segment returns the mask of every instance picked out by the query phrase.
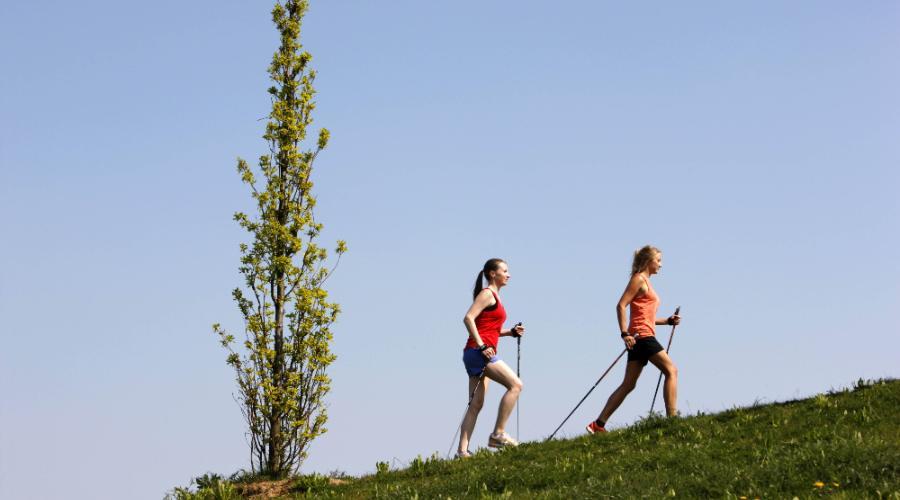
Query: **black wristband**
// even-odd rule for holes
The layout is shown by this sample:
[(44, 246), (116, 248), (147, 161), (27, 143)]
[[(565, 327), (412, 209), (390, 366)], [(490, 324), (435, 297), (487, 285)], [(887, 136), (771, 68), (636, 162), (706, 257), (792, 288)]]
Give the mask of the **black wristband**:
[(666, 324), (671, 326), (674, 325), (674, 317), (668, 317), (667, 320)]
[(478, 348), (482, 352), (489, 348), (490, 348), (490, 346), (486, 344), (484, 344)]
[(621, 335), (622, 339), (623, 338), (627, 336), (629, 336), (631, 335), (627, 332), (622, 332)]

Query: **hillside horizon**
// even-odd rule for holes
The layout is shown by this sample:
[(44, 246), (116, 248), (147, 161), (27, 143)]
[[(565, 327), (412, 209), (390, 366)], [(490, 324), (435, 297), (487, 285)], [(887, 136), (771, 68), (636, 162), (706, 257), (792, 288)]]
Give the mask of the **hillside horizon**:
[(471, 458), (445, 460), (435, 454), (428, 458), (416, 457), (404, 469), (392, 470), (387, 462), (377, 463), (377, 473), (357, 477), (310, 475), (274, 482), (235, 477), (232, 482), (208, 475), (200, 482), (207, 486), (194, 493), (182, 488), (172, 491), (171, 498), (260, 498), (316, 496), (343, 498), (467, 498), (628, 498), (648, 496), (744, 498), (832, 496), (836, 498), (900, 498), (900, 379), (860, 380), (853, 386), (801, 399), (739, 407), (717, 413), (674, 418), (651, 416), (606, 434), (524, 443), (517, 448), (495, 452), (480, 450)]

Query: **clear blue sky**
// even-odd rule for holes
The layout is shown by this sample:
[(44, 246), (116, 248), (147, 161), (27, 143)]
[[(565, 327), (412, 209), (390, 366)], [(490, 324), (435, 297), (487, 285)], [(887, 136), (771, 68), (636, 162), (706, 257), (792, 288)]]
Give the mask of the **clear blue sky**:
[[(328, 288), (345, 311), (336, 325), (328, 433), (315, 442), (303, 471), (368, 473), (381, 459), (401, 466), (418, 454), (445, 453), (466, 401), (466, 377), (459, 357), (466, 335), (462, 322), (476, 273), (489, 256), (507, 258), (513, 280), (502, 296), (512, 321), (525, 321), (521, 438), (528, 441), (548, 436), (620, 350), (613, 306), (626, 283), (632, 250), (649, 242), (664, 250), (664, 268), (654, 281), (666, 314), (681, 304), (684, 318), (671, 352), (680, 369), (680, 407), (687, 414), (810, 395), (866, 378), (899, 376), (896, 349), (900, 304), (898, 197), (900, 173), (900, 5), (896, 2), (519, 2), (323, 1), (313, 1), (302, 36), (319, 72), (316, 127), (328, 126), (334, 139), (316, 166), (317, 217), (327, 225), (323, 242), (346, 239), (350, 248)], [(237, 246), (246, 238), (230, 216), (251, 202), (234, 169), (237, 155), (252, 161), (266, 150), (260, 138), (268, 108), (266, 67), (277, 44), (268, 2), (4, 2), (0, 10), (0, 333), (0, 498), (154, 498), (208, 470), (227, 474), (250, 464), (232, 374), (209, 326), (216, 321), (239, 334), (241, 323), (229, 291), (240, 283)], [(610, 425), (625, 426), (648, 411), (657, 372), (649, 369)], [(620, 364), (563, 430), (577, 436), (622, 376)], [(485, 444), (500, 392), (493, 387), (473, 440)], [(515, 343), (506, 340), (500, 356), (515, 365)]]

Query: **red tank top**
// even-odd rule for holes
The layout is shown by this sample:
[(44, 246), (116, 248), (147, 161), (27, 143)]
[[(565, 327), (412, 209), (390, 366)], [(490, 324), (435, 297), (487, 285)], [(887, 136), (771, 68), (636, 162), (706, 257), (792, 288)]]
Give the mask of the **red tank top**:
[(643, 294), (633, 299), (630, 305), (630, 320), (628, 330), (629, 333), (638, 337), (655, 335), (655, 327), (656, 315), (660, 301), (658, 296), (653, 289), (649, 281), (641, 275), (647, 286), (647, 291)]
[[(484, 343), (494, 348), (496, 352), (502, 326), (506, 320), (507, 316), (505, 309), (499, 299), (499, 297), (492, 289), (488, 288), (494, 296), (496, 302), (495, 305), (486, 308), (475, 318), (474, 322), (479, 335)], [(470, 336), (464, 348), (477, 348), (477, 345), (471, 335)]]

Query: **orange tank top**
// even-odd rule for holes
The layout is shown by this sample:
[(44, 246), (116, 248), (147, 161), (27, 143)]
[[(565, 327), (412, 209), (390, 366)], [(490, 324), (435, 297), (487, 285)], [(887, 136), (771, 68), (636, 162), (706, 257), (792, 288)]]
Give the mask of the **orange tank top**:
[(647, 291), (643, 294), (633, 299), (630, 305), (630, 320), (628, 330), (629, 333), (638, 337), (655, 335), (655, 327), (656, 315), (660, 301), (658, 296), (655, 292), (650, 284), (649, 280), (642, 276), (647, 286)]

